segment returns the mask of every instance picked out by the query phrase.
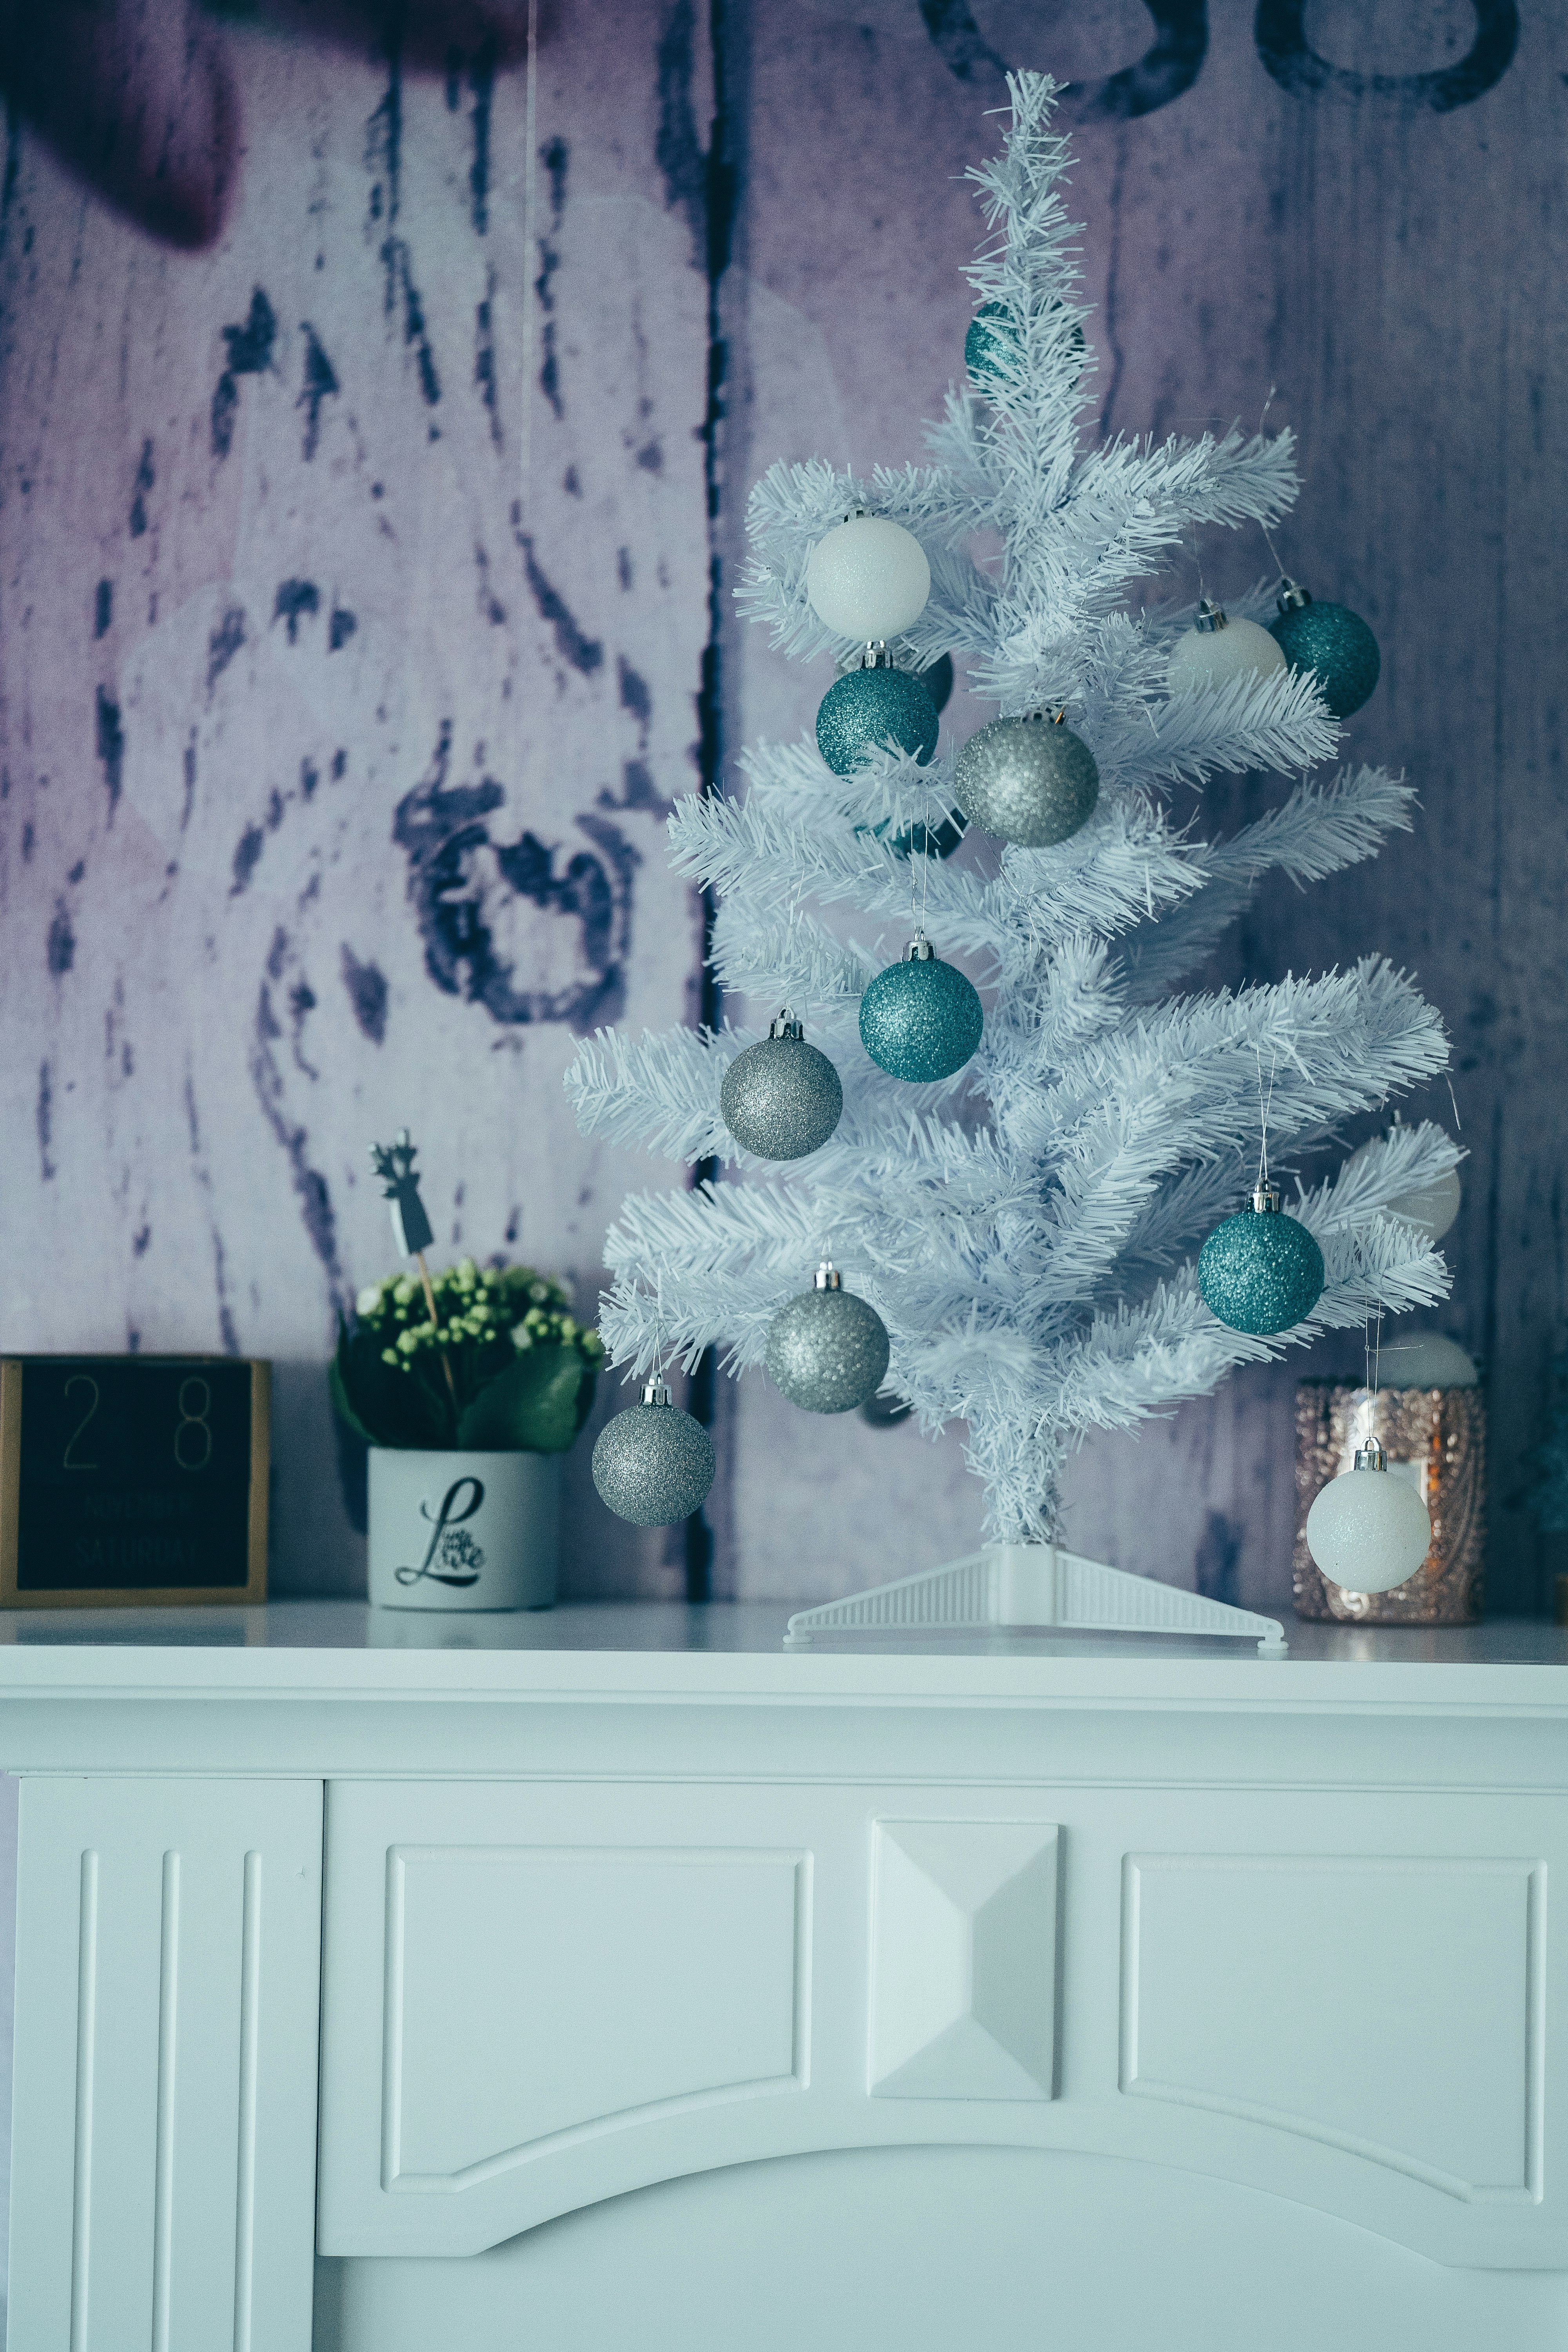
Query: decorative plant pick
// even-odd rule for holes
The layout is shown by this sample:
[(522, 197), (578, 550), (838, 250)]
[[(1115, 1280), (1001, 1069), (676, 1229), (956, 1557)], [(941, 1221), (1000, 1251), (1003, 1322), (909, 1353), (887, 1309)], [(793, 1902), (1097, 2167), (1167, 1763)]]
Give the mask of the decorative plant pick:
[[(416, 1154), (407, 1128), (398, 1129), (392, 1148), (372, 1143), (369, 1154), (388, 1202), (395, 1239), (399, 1255), (416, 1258), (433, 1328), (438, 1328), (437, 1310), (425, 1252), (435, 1237), (418, 1192), (419, 1180), (413, 1171)], [(444, 1346), (439, 1349), (447, 1386), (456, 1412), (457, 1393), (451, 1364)]]

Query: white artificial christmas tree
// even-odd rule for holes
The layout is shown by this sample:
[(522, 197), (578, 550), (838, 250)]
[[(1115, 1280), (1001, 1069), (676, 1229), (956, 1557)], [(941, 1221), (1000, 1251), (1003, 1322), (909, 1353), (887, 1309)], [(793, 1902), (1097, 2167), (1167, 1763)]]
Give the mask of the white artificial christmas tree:
[[(1314, 1310), (1283, 1333), (1257, 1337), (1220, 1323), (1199, 1295), (1194, 1261), (1205, 1235), (1245, 1201), (1258, 1160), (1260, 1092), (1268, 1088), (1269, 1143), (1298, 1156), (1331, 1144), (1339, 1124), (1446, 1066), (1441, 1023), (1405, 977), (1374, 956), (1351, 971), (1237, 991), (1179, 994), (1269, 871), (1308, 884), (1366, 857), (1412, 818), (1413, 791), (1376, 768), (1310, 779), (1338, 734), (1312, 678), (1280, 666), (1215, 677), (1191, 661), (1194, 611), (1145, 606), (1141, 588), (1194, 526), (1278, 520), (1297, 490), (1289, 434), (1081, 446), (1093, 373), (1047, 77), (1015, 76), (1003, 153), (975, 172), (991, 235), (968, 276), (983, 310), (970, 389), (950, 393), (928, 466), (858, 480), (822, 463), (774, 466), (752, 494), (744, 606), (790, 655), (854, 663), (863, 648), (826, 627), (805, 595), (813, 548), (858, 509), (905, 526), (930, 563), (930, 597), (891, 651), (908, 671), (949, 655), (1004, 717), (1061, 712), (1099, 766), (1099, 803), (1072, 836), (1047, 849), (970, 840), (955, 863), (911, 852), (953, 816), (952, 747), (924, 763), (889, 746), (837, 775), (810, 739), (743, 755), (744, 797), (690, 796), (669, 819), (672, 864), (717, 893), (713, 965), (724, 990), (793, 1012), (840, 1073), (845, 1108), (828, 1142), (783, 1166), (740, 1150), (720, 1113), (724, 1073), (760, 1030), (600, 1035), (582, 1048), (567, 1080), (584, 1131), (727, 1168), (726, 1181), (626, 1200), (605, 1250), (615, 1283), (600, 1323), (612, 1360), (641, 1371), (718, 1346), (732, 1373), (762, 1364), (772, 1321), (827, 1255), (887, 1326), (889, 1389), (910, 1402), (927, 1432), (964, 1423), (968, 1461), (984, 1484), (989, 1554), (893, 1589), (878, 1606), (809, 1612), (805, 1622), (1165, 1622), (1257, 1631), (1262, 1621), (1058, 1553), (1061, 1466), (1087, 1430), (1124, 1428), (1291, 1344), (1445, 1295), (1445, 1264), (1394, 1202), (1445, 1176), (1460, 1154), (1436, 1126), (1397, 1127), (1288, 1205), (1321, 1245), (1326, 1278)], [(973, 1058), (941, 1083), (907, 1085), (870, 1061), (857, 1026), (862, 992), (907, 943), (912, 918), (981, 989), (985, 1029)], [(1171, 789), (1255, 769), (1301, 776), (1274, 809), (1226, 841), (1207, 842), (1168, 813)], [(1256, 621), (1267, 600), (1255, 591), (1229, 609)]]

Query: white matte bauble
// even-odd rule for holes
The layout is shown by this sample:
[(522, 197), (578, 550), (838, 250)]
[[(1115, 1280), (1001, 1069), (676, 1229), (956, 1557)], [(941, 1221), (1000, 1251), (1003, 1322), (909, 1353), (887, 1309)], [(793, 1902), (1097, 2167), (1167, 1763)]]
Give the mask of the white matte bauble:
[(1245, 674), (1266, 676), (1286, 670), (1289, 666), (1281, 647), (1268, 630), (1244, 618), (1231, 619), (1205, 599), (1200, 604), (1197, 625), (1176, 640), (1170, 660), (1169, 681), (1172, 690), (1224, 685)]
[(1479, 1385), (1479, 1370), (1473, 1359), (1458, 1342), (1441, 1333), (1415, 1333), (1406, 1339), (1384, 1344), (1380, 1351), (1383, 1378), (1389, 1387), (1427, 1390), (1442, 1388), (1468, 1388)]
[(1359, 1466), (1334, 1478), (1319, 1493), (1309, 1512), (1305, 1532), (1310, 1555), (1324, 1576), (1345, 1591), (1367, 1594), (1386, 1592), (1405, 1582), (1422, 1565), (1431, 1543), (1431, 1525), (1426, 1507), (1414, 1486), (1383, 1467)]
[(1417, 1227), (1432, 1244), (1442, 1238), (1455, 1223), (1461, 1204), (1462, 1192), (1457, 1171), (1449, 1169), (1431, 1183), (1410, 1190), (1388, 1203), (1388, 1212)]
[(838, 635), (866, 642), (892, 639), (910, 627), (925, 608), (931, 586), (929, 564), (919, 541), (906, 529), (887, 518), (856, 514), (833, 529), (814, 547), (807, 564), (805, 583), (808, 601), (823, 625)]

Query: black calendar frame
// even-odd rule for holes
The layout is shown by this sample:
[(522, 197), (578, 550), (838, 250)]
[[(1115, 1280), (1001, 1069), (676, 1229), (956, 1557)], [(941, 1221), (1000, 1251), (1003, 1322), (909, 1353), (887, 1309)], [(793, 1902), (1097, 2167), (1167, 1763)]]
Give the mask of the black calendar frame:
[[(166, 1607), (260, 1604), (267, 1596), (268, 1499), (270, 1431), (270, 1363), (261, 1360), (196, 1355), (115, 1357), (61, 1351), (58, 1356), (0, 1358), (0, 1609)], [(27, 1370), (63, 1362), (101, 1366), (118, 1380), (134, 1378), (139, 1370), (188, 1368), (198, 1378), (215, 1367), (248, 1371), (248, 1480), (244, 1503), (245, 1581), (213, 1585), (33, 1586), (19, 1584), (24, 1456), (27, 1440), (24, 1402)]]

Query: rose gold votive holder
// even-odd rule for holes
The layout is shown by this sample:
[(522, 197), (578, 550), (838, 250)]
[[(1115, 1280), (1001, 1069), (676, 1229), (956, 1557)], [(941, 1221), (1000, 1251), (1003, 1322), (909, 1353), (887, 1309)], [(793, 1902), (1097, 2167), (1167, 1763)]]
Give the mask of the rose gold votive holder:
[[(1383, 1624), (1459, 1625), (1478, 1622), (1482, 1615), (1485, 1580), (1487, 1415), (1484, 1391), (1478, 1386), (1424, 1389), (1381, 1389), (1373, 1398), (1362, 1384), (1310, 1379), (1298, 1384), (1296, 1405), (1297, 1530), (1293, 1560), (1295, 1611), (1300, 1619)], [(1407, 1478), (1421, 1495), (1432, 1520), (1432, 1544), (1420, 1568), (1402, 1584), (1384, 1593), (1363, 1594), (1341, 1588), (1321, 1576), (1306, 1545), (1305, 1524), (1311, 1503), (1331, 1478), (1352, 1468), (1355, 1451), (1375, 1435), (1387, 1454), (1389, 1474)]]

